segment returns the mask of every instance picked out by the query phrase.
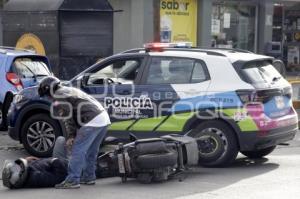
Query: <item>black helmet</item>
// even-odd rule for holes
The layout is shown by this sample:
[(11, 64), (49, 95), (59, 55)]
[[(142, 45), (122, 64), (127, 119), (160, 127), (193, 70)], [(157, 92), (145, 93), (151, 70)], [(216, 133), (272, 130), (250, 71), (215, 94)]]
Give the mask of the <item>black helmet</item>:
[(28, 163), (26, 159), (23, 159), (21, 158), (14, 161), (5, 160), (4, 167), (2, 173), (2, 175), (3, 185), (8, 188), (13, 189), (22, 188), (24, 185), (27, 179), (28, 175)]
[(58, 89), (60, 82), (60, 80), (58, 78), (51, 76), (47, 77), (46, 77), (39, 83), (39, 87), (38, 92), (40, 96), (49, 95), (52, 93), (50, 92), (54, 92)]

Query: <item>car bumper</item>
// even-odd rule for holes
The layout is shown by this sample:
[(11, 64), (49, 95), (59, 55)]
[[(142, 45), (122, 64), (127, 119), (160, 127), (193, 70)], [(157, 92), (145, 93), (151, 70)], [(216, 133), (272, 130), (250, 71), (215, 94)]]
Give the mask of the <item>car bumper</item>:
[(257, 150), (273, 146), (292, 140), (295, 136), (298, 131), (298, 124), (288, 126), (279, 128), (263, 132), (259, 131), (255, 132), (242, 132), (240, 135), (240, 150), (243, 151), (250, 151)]
[(12, 103), (8, 112), (8, 122), (7, 120), (8, 128), (8, 135), (14, 140), (19, 140), (19, 132), (17, 127), (16, 129), (16, 118), (15, 114), (16, 112), (14, 103)]
[(8, 135), (14, 140), (19, 141), (20, 140), (19, 135), (19, 133), (17, 129), (18, 128), (12, 127), (9, 126), (8, 129)]

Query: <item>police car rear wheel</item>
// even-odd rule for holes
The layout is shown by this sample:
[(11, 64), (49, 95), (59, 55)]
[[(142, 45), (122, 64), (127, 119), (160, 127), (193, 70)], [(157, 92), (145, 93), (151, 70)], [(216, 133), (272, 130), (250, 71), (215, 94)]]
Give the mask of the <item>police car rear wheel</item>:
[(2, 126), (3, 118), (2, 104), (0, 102), (0, 126)]
[(236, 138), (233, 131), (230, 126), (223, 122), (218, 120), (212, 120), (210, 121), (205, 121), (201, 123), (192, 131), (190, 135), (196, 139), (198, 144), (199, 154), (199, 164), (203, 166), (212, 167), (224, 167), (230, 165), (235, 159), (238, 153), (238, 146)]
[(25, 122), (22, 128), (22, 142), (24, 146), (25, 149), (32, 155), (39, 157), (48, 157), (52, 155), (52, 151), (55, 143), (56, 138), (60, 135), (60, 131), (59, 130), (60, 128), (56, 121), (55, 121), (45, 114), (39, 114), (31, 117), (27, 120)]

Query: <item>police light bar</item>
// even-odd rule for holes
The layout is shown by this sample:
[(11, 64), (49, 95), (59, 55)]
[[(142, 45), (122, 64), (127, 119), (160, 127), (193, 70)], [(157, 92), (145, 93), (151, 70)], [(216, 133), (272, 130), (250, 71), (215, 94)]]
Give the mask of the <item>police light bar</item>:
[(192, 42), (179, 42), (177, 43), (150, 43), (144, 44), (144, 47), (147, 52), (152, 51), (159, 51), (159, 52), (163, 51), (164, 48), (191, 48), (192, 46)]
[(177, 43), (174, 43), (177, 45), (174, 47), (179, 48), (191, 48), (192, 46), (192, 42), (181, 42)]

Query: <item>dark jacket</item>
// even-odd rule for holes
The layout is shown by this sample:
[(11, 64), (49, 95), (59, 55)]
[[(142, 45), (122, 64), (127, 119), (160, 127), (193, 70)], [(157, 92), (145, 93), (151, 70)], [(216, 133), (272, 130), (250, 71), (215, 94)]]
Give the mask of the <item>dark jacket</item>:
[(30, 162), (28, 168), (28, 176), (26, 181), (23, 187), (30, 188), (54, 187), (57, 184), (61, 183), (66, 177), (68, 173), (67, 174), (68, 162), (65, 160), (63, 160), (55, 158), (46, 158), (48, 159), (43, 159), (35, 160)]
[(98, 107), (99, 102), (94, 98), (78, 89), (71, 87), (65, 87), (63, 86), (57, 90), (54, 97), (55, 100), (53, 108), (56, 115), (60, 115), (65, 116), (71, 115), (71, 117), (62, 119), (62, 121), (65, 125), (68, 137), (75, 137), (78, 129), (89, 122), (102, 112), (105, 111), (103, 107)]

